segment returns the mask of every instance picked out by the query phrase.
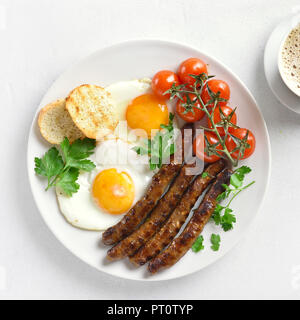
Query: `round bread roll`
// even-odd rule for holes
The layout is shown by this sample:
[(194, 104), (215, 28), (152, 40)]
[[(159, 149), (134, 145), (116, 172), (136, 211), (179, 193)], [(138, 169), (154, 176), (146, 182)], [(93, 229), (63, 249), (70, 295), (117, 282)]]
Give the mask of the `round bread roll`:
[(75, 124), (88, 138), (96, 139), (99, 140), (109, 133), (114, 130), (118, 122), (117, 115), (115, 111), (115, 107), (109, 93), (104, 88), (94, 85), (85, 84), (74, 89), (66, 99), (66, 108)]
[(49, 142), (53, 144), (60, 144), (66, 136), (70, 142), (72, 142), (80, 138), (84, 138), (84, 134), (76, 127), (66, 108), (66, 99), (61, 99), (63, 100), (58, 100), (47, 105), (41, 110), (39, 114), (38, 123), (42, 136)]

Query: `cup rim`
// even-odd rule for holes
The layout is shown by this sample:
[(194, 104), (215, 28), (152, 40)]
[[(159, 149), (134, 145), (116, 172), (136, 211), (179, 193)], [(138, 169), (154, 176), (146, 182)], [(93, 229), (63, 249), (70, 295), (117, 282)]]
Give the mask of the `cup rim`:
[(287, 79), (283, 69), (283, 67), (281, 63), (282, 61), (282, 50), (285, 42), (291, 31), (299, 25), (300, 25), (300, 15), (298, 14), (299, 15), (295, 16), (291, 19), (291, 23), (289, 29), (285, 34), (283, 38), (279, 47), (277, 62), (279, 73), (281, 77), (281, 78), (285, 84), (293, 93), (299, 97), (300, 97), (300, 90), (298, 91), (297, 92)]

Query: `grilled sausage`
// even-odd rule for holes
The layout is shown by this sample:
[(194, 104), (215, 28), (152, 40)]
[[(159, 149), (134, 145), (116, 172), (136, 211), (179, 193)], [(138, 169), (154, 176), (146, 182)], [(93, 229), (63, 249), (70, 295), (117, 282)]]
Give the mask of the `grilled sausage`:
[[(106, 245), (111, 245), (116, 243), (123, 239), (135, 230), (141, 222), (142, 222), (155, 206), (164, 193), (168, 186), (178, 173), (183, 163), (175, 160), (177, 158), (171, 155), (169, 164), (164, 164), (160, 169), (153, 177), (150, 185), (144, 197), (135, 204), (122, 219), (122, 220), (115, 225), (107, 229), (102, 235), (102, 242)], [(184, 130), (193, 128), (192, 124), (187, 124), (181, 129), (182, 143), (177, 143), (183, 159), (184, 148), (182, 147), (184, 144)]]
[(187, 188), (194, 177), (193, 175), (186, 175), (186, 169), (194, 166), (196, 164), (185, 164), (182, 168), (179, 174), (164, 197), (160, 200), (148, 219), (135, 231), (108, 251), (107, 256), (108, 260), (116, 260), (124, 258), (124, 257), (133, 255), (141, 246), (145, 244), (147, 240), (151, 238), (155, 232), (159, 229), (179, 202), (182, 196)]
[(169, 247), (149, 262), (148, 269), (151, 274), (155, 273), (161, 269), (164, 268), (170, 267), (176, 263), (191, 247), (199, 235), (210, 218), (217, 204), (217, 196), (223, 192), (224, 190), (223, 184), (229, 184), (232, 171), (228, 169), (224, 169), (217, 177), (217, 180), (213, 184), (207, 193), (200, 205), (195, 211), (191, 219), (187, 225), (184, 230), (177, 238), (173, 240)]
[(208, 166), (205, 171), (208, 175), (203, 178), (201, 173), (190, 186), (187, 191), (183, 196), (180, 202), (165, 224), (163, 226), (145, 245), (138, 250), (136, 254), (131, 257), (130, 261), (137, 266), (142, 265), (149, 261), (163, 250), (174, 238), (186, 220), (191, 210), (199, 197), (219, 172), (223, 170), (225, 166), (225, 160), (220, 160)]

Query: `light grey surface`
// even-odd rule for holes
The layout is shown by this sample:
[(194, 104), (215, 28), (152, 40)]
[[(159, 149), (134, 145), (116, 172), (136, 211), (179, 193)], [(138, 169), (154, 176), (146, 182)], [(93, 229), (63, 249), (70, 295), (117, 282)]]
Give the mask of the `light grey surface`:
[[(296, 0), (241, 1), (235, 0), (221, 1), (163, 0), (155, 1), (138, 0), (116, 1), (88, 0), (84, 1), (70, 0), (0, 0), (0, 32), (1, 48), (0, 52), (1, 150), (1, 169), (0, 215), (1, 221), (0, 244), (0, 299), (17, 298), (133, 299), (278, 298), (300, 298), (300, 214), (298, 206), (299, 196), (300, 116), (283, 107), (274, 97), (267, 85), (263, 70), (263, 53), (265, 44), (272, 30), (300, 2)], [(44, 93), (60, 73), (84, 56), (104, 46), (124, 40), (138, 38), (157, 38), (179, 41), (195, 46), (217, 57), (234, 71), (246, 84), (257, 100), (267, 123), (271, 140), (273, 161), (271, 183), (265, 203), (256, 221), (240, 243), (220, 261), (198, 273), (181, 279), (159, 283), (141, 283), (117, 279), (96, 271), (77, 259), (58, 242), (44, 224), (33, 202), (27, 179), (25, 158), (28, 130), (35, 111)]]

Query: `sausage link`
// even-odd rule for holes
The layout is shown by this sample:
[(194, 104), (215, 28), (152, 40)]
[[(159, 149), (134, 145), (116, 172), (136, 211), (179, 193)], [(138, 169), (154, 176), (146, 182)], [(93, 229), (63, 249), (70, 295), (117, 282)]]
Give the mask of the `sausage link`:
[[(107, 229), (102, 235), (102, 242), (106, 245), (112, 245), (120, 241), (133, 232), (152, 210), (162, 196), (169, 185), (179, 172), (182, 165), (182, 161), (176, 161), (176, 157), (172, 154), (169, 164), (164, 164), (160, 169), (153, 177), (150, 185), (144, 197), (135, 204), (122, 219), (122, 220), (115, 225)], [(183, 147), (185, 138), (184, 133), (184, 129), (193, 129), (192, 124), (188, 124), (183, 127), (181, 131), (182, 143), (177, 143), (177, 144), (183, 159), (184, 148)]]
[(217, 204), (217, 196), (223, 192), (224, 190), (223, 184), (229, 184), (232, 171), (228, 169), (224, 169), (217, 177), (217, 180), (213, 184), (205, 196), (199, 207), (194, 212), (194, 214), (182, 233), (175, 239), (172, 242), (168, 248), (162, 252), (152, 260), (149, 262), (148, 269), (151, 274), (155, 273), (161, 269), (170, 267), (176, 263), (191, 247), (199, 235), (202, 231), (205, 225), (209, 220), (214, 211)]
[(162, 251), (174, 238), (179, 231), (186, 220), (191, 210), (199, 197), (208, 186), (215, 178), (217, 174), (225, 168), (225, 160), (220, 160), (208, 166), (205, 170), (208, 176), (202, 177), (201, 173), (190, 186), (187, 191), (183, 196), (180, 202), (162, 228), (142, 247), (138, 250), (136, 254), (131, 257), (130, 260), (135, 266), (143, 265)]
[(145, 244), (162, 225), (179, 202), (186, 189), (187, 189), (194, 176), (186, 174), (186, 169), (195, 166), (195, 164), (187, 164), (182, 167), (179, 174), (164, 197), (160, 200), (148, 219), (135, 231), (108, 251), (107, 256), (108, 260), (116, 260), (124, 258), (124, 257), (133, 255), (141, 246)]

